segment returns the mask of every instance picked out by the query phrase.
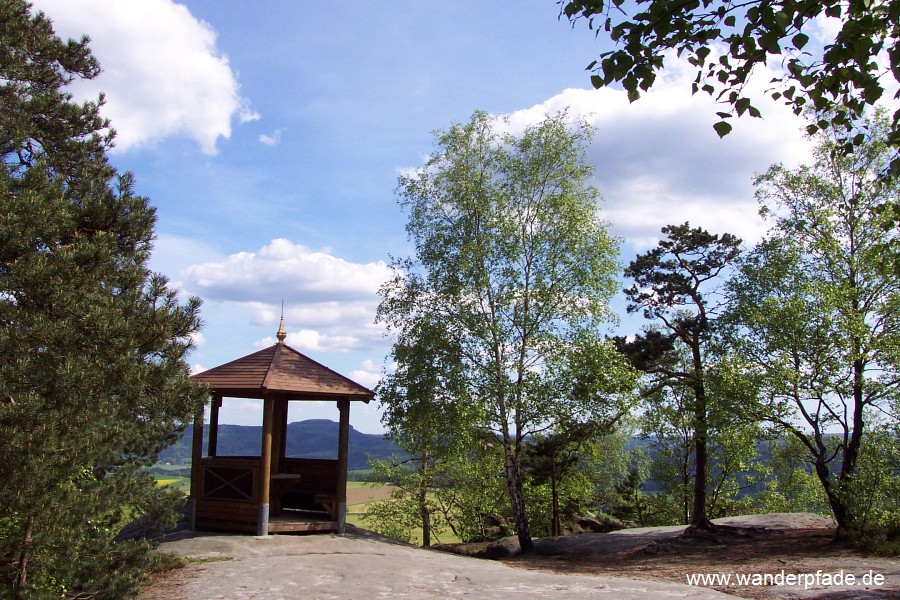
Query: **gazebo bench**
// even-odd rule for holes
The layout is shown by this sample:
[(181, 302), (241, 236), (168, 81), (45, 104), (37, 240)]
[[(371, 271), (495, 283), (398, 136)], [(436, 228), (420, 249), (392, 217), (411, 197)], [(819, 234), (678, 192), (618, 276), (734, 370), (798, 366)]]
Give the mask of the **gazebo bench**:
[(280, 496), (280, 509), (320, 510), (324, 509), (333, 519), (337, 519), (337, 496), (334, 492), (312, 489), (308, 489), (301, 487), (292, 487), (290, 490), (286, 491)]

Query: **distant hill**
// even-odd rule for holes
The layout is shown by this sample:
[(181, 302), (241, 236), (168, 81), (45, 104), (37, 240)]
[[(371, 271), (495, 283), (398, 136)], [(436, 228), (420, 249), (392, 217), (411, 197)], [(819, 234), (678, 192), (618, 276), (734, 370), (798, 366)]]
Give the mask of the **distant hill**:
[[(338, 423), (327, 419), (311, 419), (287, 424), (286, 455), (294, 457), (321, 458), (337, 459)], [(367, 434), (359, 432), (350, 426), (348, 465), (349, 470), (366, 469), (370, 458), (381, 459), (403, 454), (397, 445), (380, 434)], [(252, 456), (260, 454), (262, 426), (251, 426), (220, 424), (218, 431), (217, 455)], [(170, 463), (174, 465), (188, 465), (191, 460), (191, 442), (194, 428), (190, 424), (178, 443), (160, 453), (159, 463)], [(208, 428), (204, 428), (204, 450), (207, 446)]]

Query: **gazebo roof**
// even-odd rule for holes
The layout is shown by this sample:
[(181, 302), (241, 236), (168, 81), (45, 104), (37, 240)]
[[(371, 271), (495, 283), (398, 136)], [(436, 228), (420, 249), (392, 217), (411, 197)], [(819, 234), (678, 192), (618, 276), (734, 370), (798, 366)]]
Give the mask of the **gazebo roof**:
[(255, 398), (261, 398), (268, 394), (285, 395), (298, 400), (317, 400), (333, 398), (344, 398), (369, 402), (374, 396), (374, 392), (315, 361), (280, 341), (275, 345), (192, 376), (193, 381), (207, 384), (217, 393), (223, 396)]

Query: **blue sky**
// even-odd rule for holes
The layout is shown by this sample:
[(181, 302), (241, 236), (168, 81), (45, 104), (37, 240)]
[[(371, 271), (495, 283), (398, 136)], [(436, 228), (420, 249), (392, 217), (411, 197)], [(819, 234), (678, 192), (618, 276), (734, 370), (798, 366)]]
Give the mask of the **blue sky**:
[[(36, 0), (64, 38), (88, 34), (104, 72), (96, 81), (74, 84), (72, 93), (87, 98), (106, 93), (105, 111), (119, 135), (112, 163), (135, 174), (138, 193), (148, 196), (159, 211), (153, 268), (167, 275), (179, 290), (202, 297), (204, 326), (190, 361), (195, 370), (210, 368), (274, 343), (282, 299), (290, 346), (371, 388), (376, 384), (391, 343), (374, 322), (378, 286), (387, 276), (390, 257), (411, 254), (395, 192), (399, 172), (420, 166), (432, 150), (433, 132), (467, 119), (475, 109), (507, 114), (519, 128), (563, 107), (586, 117), (597, 129), (589, 154), (603, 200), (599, 212), (622, 241), (622, 263), (655, 244), (661, 226), (689, 221), (715, 232), (733, 232), (752, 244), (767, 227), (757, 216), (751, 176), (778, 161), (792, 167), (809, 160), (809, 145), (800, 132), (804, 124), (787, 109), (763, 97), (770, 74), (760, 72), (754, 85), (765, 119), (738, 120), (733, 134), (720, 141), (712, 130), (716, 107), (708, 97), (689, 94), (693, 72), (673, 56), (653, 91), (630, 106), (620, 89), (592, 90), (585, 67), (605, 47), (583, 24), (572, 28), (552, 0), (511, 2), (350, 2), (170, 0)], [(261, 402), (234, 401), (223, 408), (224, 422), (259, 424)], [(364, 433), (382, 431), (376, 404), (351, 410), (351, 423)], [(291, 419), (337, 417), (332, 403), (319, 403), (292, 412)]]

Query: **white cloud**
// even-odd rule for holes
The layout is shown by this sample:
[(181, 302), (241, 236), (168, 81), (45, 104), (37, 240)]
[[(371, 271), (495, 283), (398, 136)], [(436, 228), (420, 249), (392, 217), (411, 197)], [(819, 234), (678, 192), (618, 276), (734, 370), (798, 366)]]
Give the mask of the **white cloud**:
[(183, 273), (185, 282), (194, 292), (213, 299), (246, 302), (259, 301), (263, 296), (274, 301), (321, 303), (374, 298), (380, 285), (390, 276), (390, 268), (382, 261), (364, 264), (353, 263), (320, 251), (315, 251), (279, 237), (256, 252), (241, 252), (230, 256), (223, 261), (209, 262), (188, 267)]
[(366, 370), (353, 370), (350, 375), (349, 378), (358, 383), (370, 389), (374, 389), (381, 379), (380, 375)]
[[(390, 268), (382, 261), (364, 264), (350, 262), (321, 251), (315, 251), (283, 239), (277, 239), (255, 252), (240, 252), (222, 260), (193, 265), (182, 271), (182, 284), (191, 292), (211, 301), (226, 303), (248, 315), (251, 324), (269, 326), (274, 335), (281, 312), (281, 300), (285, 302), (284, 313), (288, 344), (299, 350), (315, 350), (327, 352), (341, 352), (382, 345), (383, 328), (374, 323), (380, 285), (390, 277)], [(275, 337), (269, 336), (257, 342), (256, 347), (265, 347), (275, 342)]]
[(791, 168), (810, 160), (810, 143), (802, 131), (806, 122), (765, 93), (770, 74), (760, 72), (749, 89), (764, 119), (745, 117), (733, 120), (734, 131), (720, 140), (711, 125), (719, 119), (714, 112), (724, 110), (703, 92), (691, 95), (694, 68), (672, 54), (653, 88), (634, 103), (629, 103), (624, 91), (611, 88), (596, 90), (568, 89), (540, 104), (510, 114), (510, 129), (517, 131), (549, 114), (569, 107), (571, 114), (584, 116), (596, 129), (594, 141), (588, 151), (588, 160), (597, 167), (595, 183), (604, 198), (601, 215), (612, 224), (613, 231), (639, 250), (656, 244), (662, 226), (687, 221), (716, 233), (731, 232), (752, 243), (761, 237), (767, 226), (758, 216), (751, 180), (753, 175), (780, 161)]
[[(334, 352), (345, 352), (359, 346), (359, 339), (351, 335), (346, 336), (325, 334), (313, 329), (302, 329), (295, 331), (287, 331), (285, 343), (298, 350), (309, 351)], [(268, 336), (254, 343), (255, 348), (266, 348), (276, 343), (276, 337)]]
[(261, 143), (267, 146), (274, 146), (281, 142), (282, 129), (276, 129), (271, 135), (265, 134), (260, 134), (258, 138)]
[(194, 140), (205, 154), (215, 155), (218, 137), (230, 138), (232, 118), (244, 122), (258, 119), (259, 115), (251, 109), (248, 100), (241, 97), (238, 83), (227, 58), (216, 49), (216, 34), (209, 24), (195, 18), (185, 6), (169, 0), (34, 0), (34, 9), (44, 11), (53, 22), (56, 32), (62, 37), (80, 38), (84, 33), (91, 37), (91, 50), (100, 62), (103, 72), (97, 79), (73, 83), (73, 93), (80, 98), (96, 98), (101, 91), (106, 94), (106, 105), (101, 109), (117, 131), (116, 146), (117, 151), (127, 151), (173, 136), (183, 136)]

